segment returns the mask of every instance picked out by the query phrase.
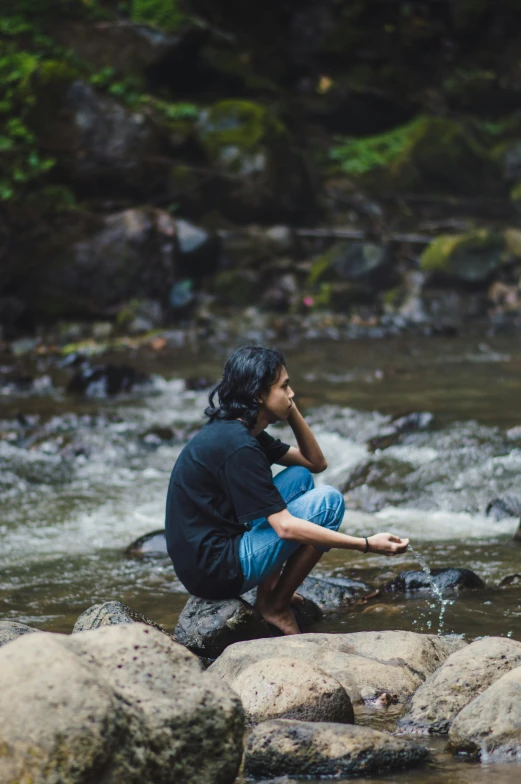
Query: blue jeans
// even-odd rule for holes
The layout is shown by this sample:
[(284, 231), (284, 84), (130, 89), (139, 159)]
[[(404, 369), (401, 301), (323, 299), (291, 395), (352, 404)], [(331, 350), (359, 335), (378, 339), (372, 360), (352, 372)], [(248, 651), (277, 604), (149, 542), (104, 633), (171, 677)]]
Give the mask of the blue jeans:
[[(294, 516), (336, 531), (342, 522), (345, 506), (342, 494), (333, 487), (326, 485), (315, 488), (312, 475), (306, 468), (295, 466), (282, 471), (274, 478), (274, 482), (287, 505), (288, 511)], [(276, 570), (280, 570), (282, 566), (301, 544), (299, 541), (283, 540), (278, 536), (266, 518), (259, 518), (250, 522), (251, 528), (242, 535), (239, 546), (239, 556), (244, 578), (241, 594), (258, 585)], [(330, 548), (316, 548), (325, 552)]]

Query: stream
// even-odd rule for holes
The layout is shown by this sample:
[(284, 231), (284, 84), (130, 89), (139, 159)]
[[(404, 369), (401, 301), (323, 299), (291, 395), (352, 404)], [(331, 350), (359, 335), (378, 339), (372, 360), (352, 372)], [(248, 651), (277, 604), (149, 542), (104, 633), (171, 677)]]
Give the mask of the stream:
[[(292, 386), (330, 464), (316, 482), (333, 484), (346, 494), (346, 515), (342, 529), (358, 536), (388, 530), (410, 538), (415, 551), (394, 559), (341, 551), (328, 552), (316, 569), (323, 574), (355, 577), (378, 587), (405, 569), (468, 567), (485, 581), (485, 589), (441, 596), (430, 590), (406, 594), (389, 593), (325, 616), (315, 631), (341, 632), (392, 629), (463, 635), (468, 641), (483, 635), (505, 635), (521, 641), (521, 579), (499, 589), (500, 581), (519, 570), (519, 545), (511, 541), (520, 519), (512, 517), (496, 520), (485, 513), (493, 498), (521, 497), (521, 344), (516, 334), (492, 335), (475, 333), (462, 337), (406, 337), (342, 342), (333, 340), (279, 345), (285, 352)], [(136, 537), (162, 527), (166, 490), (171, 469), (187, 438), (200, 427), (209, 390), (196, 388), (217, 378), (229, 348), (194, 346), (157, 352), (144, 348), (104, 356), (97, 361), (123, 362), (150, 375), (151, 383), (125, 396), (80, 398), (64, 392), (72, 371), (52, 356), (0, 355), (0, 618), (20, 621), (46, 630), (69, 633), (78, 615), (91, 605), (108, 600), (120, 600), (172, 630), (187, 597), (167, 559), (130, 559), (122, 552)], [(367, 780), (420, 784), (437, 781), (463, 784), (490, 781), (512, 784), (520, 778), (516, 764), (490, 766), (464, 762), (446, 753), (444, 739), (426, 738), (433, 760), (419, 770)], [(411, 411), (432, 413), (430, 426), (393, 435), (392, 418)], [(394, 706), (377, 713), (361, 708), (356, 720), (392, 730), (401, 708)], [(288, 426), (271, 429), (284, 440), (291, 438)]]

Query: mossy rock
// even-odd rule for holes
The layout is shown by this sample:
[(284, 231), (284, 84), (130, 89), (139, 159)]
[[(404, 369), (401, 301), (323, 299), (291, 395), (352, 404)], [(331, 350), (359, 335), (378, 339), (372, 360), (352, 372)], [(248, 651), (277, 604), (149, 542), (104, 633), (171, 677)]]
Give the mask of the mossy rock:
[(259, 281), (258, 276), (255, 272), (248, 270), (226, 270), (217, 274), (214, 279), (214, 291), (221, 301), (227, 304), (239, 306), (245, 306), (253, 304), (259, 300)]
[[(521, 230), (516, 228), (509, 228), (504, 231), (505, 248), (507, 255), (515, 259), (521, 259)], [(521, 197), (521, 187), (520, 189), (520, 199)]]
[(343, 172), (373, 189), (414, 191), (428, 189), (438, 192), (465, 193), (475, 193), (476, 189), (489, 182), (497, 189), (496, 182), (499, 178), (499, 165), (490, 154), (479, 133), (452, 119), (427, 116), (419, 116), (406, 125), (372, 137), (349, 140), (343, 145), (333, 148), (331, 155)]
[(384, 283), (386, 276), (381, 273), (389, 271), (392, 261), (390, 253), (386, 247), (375, 243), (358, 241), (338, 241), (324, 253), (314, 259), (308, 280), (308, 285), (312, 287), (323, 281), (370, 281)]
[(442, 235), (433, 240), (423, 253), (420, 260), (420, 269), (431, 276), (437, 278), (444, 278), (473, 283), (480, 283), (485, 282), (501, 267), (505, 260), (505, 240), (501, 234), (487, 229), (479, 229), (462, 234), (454, 235)]

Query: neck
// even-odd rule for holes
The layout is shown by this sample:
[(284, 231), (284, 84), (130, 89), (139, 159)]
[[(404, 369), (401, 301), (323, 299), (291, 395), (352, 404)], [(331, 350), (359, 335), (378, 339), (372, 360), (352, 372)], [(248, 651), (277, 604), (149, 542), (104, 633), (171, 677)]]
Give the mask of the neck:
[(255, 423), (254, 427), (250, 429), (251, 435), (255, 437), (261, 433), (270, 423), (269, 418), (264, 412), (260, 411), (257, 417), (256, 423)]

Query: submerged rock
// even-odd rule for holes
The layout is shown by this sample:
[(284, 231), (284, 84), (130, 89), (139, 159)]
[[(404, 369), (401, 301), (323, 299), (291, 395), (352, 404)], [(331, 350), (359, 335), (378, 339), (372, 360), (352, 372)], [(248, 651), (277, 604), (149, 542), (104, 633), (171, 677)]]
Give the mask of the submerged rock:
[(521, 666), (521, 642), (497, 637), (492, 637), (479, 640), (452, 654), (436, 672), (427, 679), (414, 695), (411, 701), (409, 713), (398, 722), (399, 727), (408, 732), (415, 732), (447, 734), (454, 719), (460, 711), (493, 683), (511, 670)]
[(338, 778), (382, 773), (414, 766), (423, 761), (428, 755), (427, 748), (367, 727), (347, 725), (329, 722), (304, 722), (279, 719), (263, 723), (254, 729), (248, 739), (245, 760), (245, 771), (248, 776), (259, 778), (284, 775), (315, 778), (324, 776)]
[(13, 621), (0, 621), (0, 647), (24, 635), (42, 631), (41, 630), (33, 628), (24, 624)]
[(276, 718), (290, 718), (308, 721), (332, 721), (344, 723), (353, 723), (354, 717), (351, 701), (345, 690), (337, 680), (317, 666), (306, 661), (287, 657), (273, 657), (254, 663), (247, 667), (229, 684), (240, 698), (248, 721), (255, 723)]
[(521, 759), (521, 667), (517, 667), (498, 679), (482, 693), (474, 699), (455, 717), (449, 732), (449, 746), (452, 751), (478, 757), (483, 761), (504, 761)]
[(517, 518), (521, 517), (521, 499), (515, 496), (509, 495), (504, 495), (506, 496), (496, 498), (489, 502), (486, 509), (486, 515), (496, 521), (500, 521), (509, 518)]
[(447, 591), (484, 588), (485, 584), (482, 579), (469, 569), (461, 568), (450, 568), (448, 569), (432, 569), (430, 577), (422, 570), (404, 571), (383, 586), (383, 590), (387, 592), (408, 592), (420, 590), (432, 590), (433, 583), (443, 593)]
[(252, 640), (263, 637), (272, 637), (268, 626), (260, 616), (256, 613), (251, 605), (241, 599), (217, 600), (207, 600), (192, 596), (183, 609), (174, 631), (174, 639), (199, 656), (215, 660), (230, 645), (239, 641)]
[(504, 241), (502, 235), (487, 229), (477, 229), (467, 233), (456, 235), (441, 235), (432, 242), (423, 253), (420, 260), (420, 269), (434, 277), (446, 278), (473, 283), (486, 282), (502, 265), (504, 261)]
[(27, 635), (0, 649), (0, 780), (85, 784), (104, 781), (168, 782), (175, 779), (190, 784), (232, 784), (237, 774), (242, 754), (243, 712), (239, 700), (227, 686), (204, 671), (196, 658), (164, 634), (141, 623), (100, 629), (70, 636), (51, 634)]
[(125, 624), (132, 623), (142, 623), (154, 628), (164, 634), (168, 634), (161, 626), (148, 618), (129, 607), (117, 601), (109, 601), (101, 604), (94, 605), (82, 613), (78, 618), (73, 629), (73, 634), (80, 632), (96, 629), (104, 626)]
[(168, 556), (165, 533), (164, 529), (160, 529), (144, 535), (136, 540), (125, 549), (125, 554), (132, 557), (157, 558), (162, 558)]
[(150, 383), (149, 378), (144, 374), (131, 367), (123, 365), (109, 365), (92, 366), (87, 362), (83, 362), (68, 383), (67, 388), (67, 393), (99, 398), (111, 397), (121, 394), (129, 393), (136, 388)]
[(368, 584), (364, 582), (341, 577), (328, 577), (308, 576), (303, 582), (298, 591), (302, 596), (314, 602), (324, 610), (333, 609), (352, 603), (358, 598), (374, 592), (374, 588)]

